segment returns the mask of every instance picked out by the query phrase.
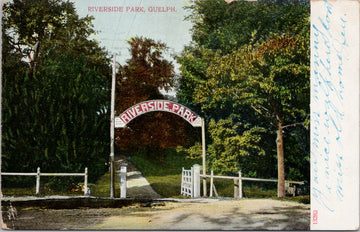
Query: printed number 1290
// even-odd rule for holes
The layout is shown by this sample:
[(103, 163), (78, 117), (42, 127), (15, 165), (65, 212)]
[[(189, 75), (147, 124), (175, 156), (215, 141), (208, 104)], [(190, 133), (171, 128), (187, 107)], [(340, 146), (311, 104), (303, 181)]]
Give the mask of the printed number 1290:
[(312, 220), (313, 224), (318, 224), (318, 210), (313, 210)]

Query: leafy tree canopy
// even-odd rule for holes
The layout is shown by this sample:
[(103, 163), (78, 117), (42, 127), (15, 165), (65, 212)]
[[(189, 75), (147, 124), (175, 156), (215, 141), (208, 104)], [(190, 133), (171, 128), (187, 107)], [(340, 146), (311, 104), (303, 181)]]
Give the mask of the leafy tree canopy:
[(95, 40), (90, 40), (89, 36), (94, 33), (90, 17), (79, 18), (72, 3), (65, 1), (41, 0), (37, 1), (15, 0), (4, 3), (3, 11), (3, 56), (2, 64), (3, 82), (2, 99), (3, 113), (2, 123), (3, 127), (2, 148), (2, 169), (8, 171), (34, 172), (38, 166), (44, 171), (53, 172), (83, 172), (85, 167), (88, 167), (91, 180), (102, 174), (107, 169), (104, 165), (109, 153), (109, 125), (108, 121), (110, 69), (106, 53)]
[(3, 41), (7, 42), (8, 50), (11, 54), (17, 54), (23, 58), (29, 65), (29, 74), (31, 79), (35, 67), (41, 65), (42, 58), (49, 49), (56, 47), (56, 50), (53, 51), (53, 55), (60, 55), (66, 52), (72, 55), (77, 56), (81, 54), (86, 54), (86, 58), (89, 63), (100, 68), (104, 74), (108, 72), (106, 54), (103, 49), (99, 47), (97, 42), (89, 39), (89, 36), (95, 33), (92, 23), (93, 17), (88, 17), (80, 18), (77, 14), (73, 3), (68, 1), (48, 0), (26, 1), (28, 0), (13, 0), (5, 3), (3, 7)]

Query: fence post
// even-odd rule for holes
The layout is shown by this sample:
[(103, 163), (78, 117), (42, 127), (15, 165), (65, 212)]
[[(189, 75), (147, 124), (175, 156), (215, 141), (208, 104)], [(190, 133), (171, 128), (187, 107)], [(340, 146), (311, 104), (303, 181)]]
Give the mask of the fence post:
[(210, 185), (210, 197), (213, 197), (213, 170), (211, 170), (211, 174)]
[(239, 186), (238, 179), (233, 179), (234, 183), (234, 198), (237, 199), (239, 195)]
[(239, 181), (238, 179), (239, 183), (239, 196), (238, 194), (240, 200), (241, 199), (242, 199), (243, 196), (242, 191), (242, 174), (240, 169), (239, 174)]
[(86, 166), (85, 170), (84, 181), (84, 195), (87, 196), (89, 195), (88, 182), (88, 169)]
[(194, 196), (194, 166), (192, 166), (190, 170), (190, 179), (191, 191), (190, 189), (191, 198), (195, 197)]
[(36, 183), (36, 194), (34, 195), (39, 196), (40, 188), (40, 167), (37, 168)]
[(196, 164), (192, 167), (193, 174), (192, 172), (193, 180), (193, 189), (192, 194), (194, 198), (200, 197), (200, 165)]
[(183, 185), (184, 171), (184, 167), (182, 167), (181, 176), (181, 189), (180, 193), (182, 196), (183, 192)]
[(122, 163), (120, 169), (120, 198), (126, 198), (127, 178), (126, 180), (127, 172), (127, 165), (129, 164), (125, 163)]

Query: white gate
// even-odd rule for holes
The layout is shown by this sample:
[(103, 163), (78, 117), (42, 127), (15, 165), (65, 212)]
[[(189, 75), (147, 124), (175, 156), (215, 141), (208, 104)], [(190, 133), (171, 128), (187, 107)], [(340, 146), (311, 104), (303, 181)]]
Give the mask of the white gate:
[(181, 189), (181, 193), (182, 195), (192, 197), (192, 178), (193, 177), (192, 173), (192, 169), (188, 170), (186, 170), (183, 168), (182, 169)]
[(186, 169), (182, 168), (181, 190), (182, 195), (194, 198), (195, 197), (200, 197), (200, 165), (196, 164), (189, 170), (184, 170)]

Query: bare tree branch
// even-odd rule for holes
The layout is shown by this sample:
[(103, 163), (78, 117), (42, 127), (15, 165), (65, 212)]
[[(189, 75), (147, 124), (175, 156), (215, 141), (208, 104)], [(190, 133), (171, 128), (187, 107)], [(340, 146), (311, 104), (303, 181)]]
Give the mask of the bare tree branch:
[(293, 127), (301, 125), (305, 125), (305, 122), (299, 122), (301, 123), (296, 123), (287, 125), (282, 127), (282, 129), (289, 128), (289, 127)]
[(265, 115), (258, 109), (251, 105), (252, 110), (253, 109), (258, 113), (270, 123), (271, 125), (276, 126), (276, 124), (271, 120), (270, 119), (270, 118)]

